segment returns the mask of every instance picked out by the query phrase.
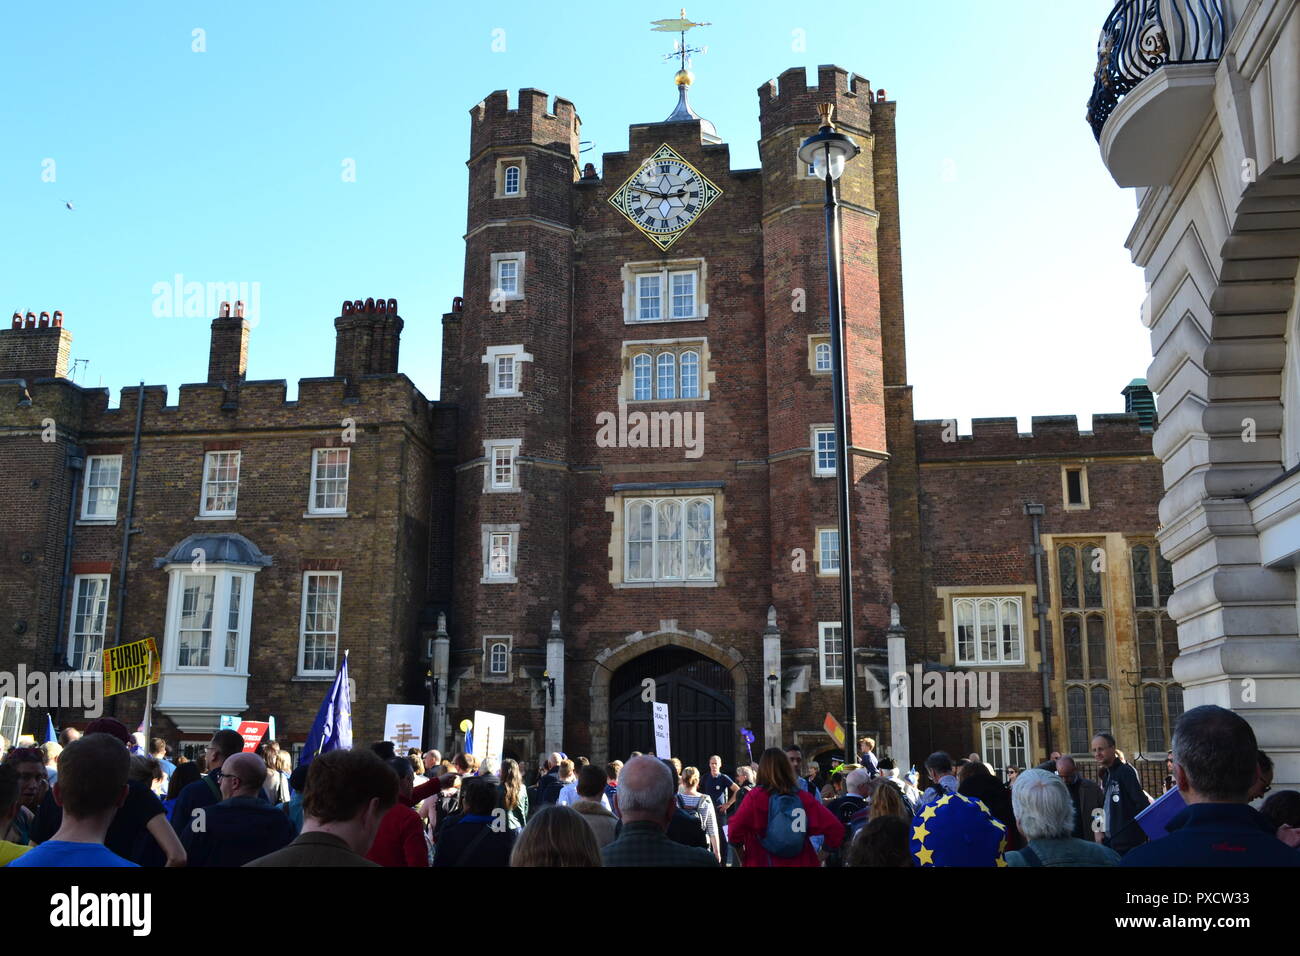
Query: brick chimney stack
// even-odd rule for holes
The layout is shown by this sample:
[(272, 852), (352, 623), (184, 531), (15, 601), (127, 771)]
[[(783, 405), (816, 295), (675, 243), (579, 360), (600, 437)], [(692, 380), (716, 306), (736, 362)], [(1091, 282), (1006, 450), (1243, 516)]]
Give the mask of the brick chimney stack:
[(211, 322), (211, 330), (209, 366), (207, 379), (208, 383), (234, 386), (244, 381), (246, 377), (248, 357), (249, 325), (244, 314), (244, 302), (236, 302), (232, 310), (230, 302), (221, 302), (219, 316)]
[(11, 378), (35, 379), (44, 378), (66, 378), (72, 338), (71, 333), (63, 327), (63, 312), (55, 311), (52, 316), (49, 312), (36, 313), (29, 311), (24, 314), (14, 311), (10, 328), (0, 330), (0, 379)]
[(345, 377), (354, 382), (364, 374), (397, 373), (401, 330), (405, 324), (398, 314), (396, 299), (380, 299), (368, 298), (364, 300), (344, 301), (339, 316), (335, 319), (336, 337), (335, 376)]

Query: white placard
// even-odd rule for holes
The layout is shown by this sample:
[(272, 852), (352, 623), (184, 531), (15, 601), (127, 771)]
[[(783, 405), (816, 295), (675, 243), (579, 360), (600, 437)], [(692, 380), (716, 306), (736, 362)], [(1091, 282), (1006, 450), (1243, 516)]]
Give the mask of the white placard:
[(652, 702), (653, 717), (655, 740), (656, 756), (662, 759), (667, 759), (672, 757), (670, 741), (668, 704), (659, 702)]
[(396, 754), (403, 758), (410, 747), (418, 747), (422, 749), (422, 737), (424, 722), (424, 707), (420, 705), (398, 704), (388, 704), (386, 710), (384, 739), (394, 743)]
[(492, 774), (498, 773), (501, 763), (505, 729), (505, 715), (475, 710), (473, 718), (473, 740), (472, 755), (479, 759), (481, 767), (485, 767)]

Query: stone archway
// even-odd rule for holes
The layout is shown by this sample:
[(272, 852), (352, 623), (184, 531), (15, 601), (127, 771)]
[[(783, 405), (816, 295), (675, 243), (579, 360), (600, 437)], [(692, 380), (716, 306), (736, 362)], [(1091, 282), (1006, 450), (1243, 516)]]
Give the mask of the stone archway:
[[(618, 669), (641, 655), (660, 647), (673, 646), (689, 649), (726, 667), (734, 688), (734, 718), (737, 729), (748, 725), (749, 682), (742, 653), (733, 647), (717, 644), (709, 634), (699, 630), (689, 633), (678, 629), (675, 621), (662, 621), (659, 630), (650, 633), (636, 632), (627, 636), (621, 645), (603, 650), (597, 654), (590, 689), (590, 723), (591, 759), (599, 766), (609, 760), (610, 696), (611, 679)], [(724, 756), (724, 761), (735, 759), (739, 748), (738, 735), (732, 753)]]

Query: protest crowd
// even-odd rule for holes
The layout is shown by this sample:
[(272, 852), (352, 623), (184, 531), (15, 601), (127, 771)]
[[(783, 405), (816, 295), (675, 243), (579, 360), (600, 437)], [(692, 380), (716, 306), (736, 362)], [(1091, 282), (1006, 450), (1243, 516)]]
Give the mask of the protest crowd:
[(103, 717), (39, 747), (7, 747), (0, 765), (0, 866), (96, 867), (377, 866), (400, 867), (645, 867), (1178, 866), (1300, 866), (1300, 791), (1272, 791), (1272, 764), (1243, 717), (1213, 705), (1184, 712), (1175, 729), (1164, 794), (1149, 794), (1108, 733), (1091, 741), (1101, 779), (1084, 778), (1069, 755), (1054, 754), (1035, 768), (1008, 768), (1006, 783), (975, 753), (956, 760), (944, 751), (929, 755), (921, 771), (904, 772), (889, 759), (878, 759), (871, 738), (859, 740), (856, 761), (825, 768), (805, 762), (798, 747), (766, 749), (756, 761), (725, 771), (718, 755), (701, 768), (636, 752), (602, 766), (561, 753), (540, 755), (535, 770), (506, 758), (494, 772), (470, 754), (396, 753), (392, 742), (321, 752), (297, 768), (274, 740), (249, 753), (239, 732), (221, 729), (212, 737), (203, 760), (169, 759), (164, 741), (132, 734), (116, 719)]

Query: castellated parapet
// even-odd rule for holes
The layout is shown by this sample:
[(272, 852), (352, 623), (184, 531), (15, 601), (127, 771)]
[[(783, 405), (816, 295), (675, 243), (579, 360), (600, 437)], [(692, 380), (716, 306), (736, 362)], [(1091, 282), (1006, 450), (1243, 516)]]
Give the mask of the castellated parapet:
[(1143, 427), (1137, 414), (1130, 413), (1094, 414), (1092, 431), (1080, 431), (1076, 416), (1034, 416), (1030, 433), (1020, 433), (1015, 417), (972, 419), (972, 435), (959, 435), (957, 420), (922, 420), (915, 423), (918, 459), (923, 462), (970, 460), (1019, 460), (1050, 457), (1088, 458), (1141, 455), (1152, 456), (1152, 429)]

